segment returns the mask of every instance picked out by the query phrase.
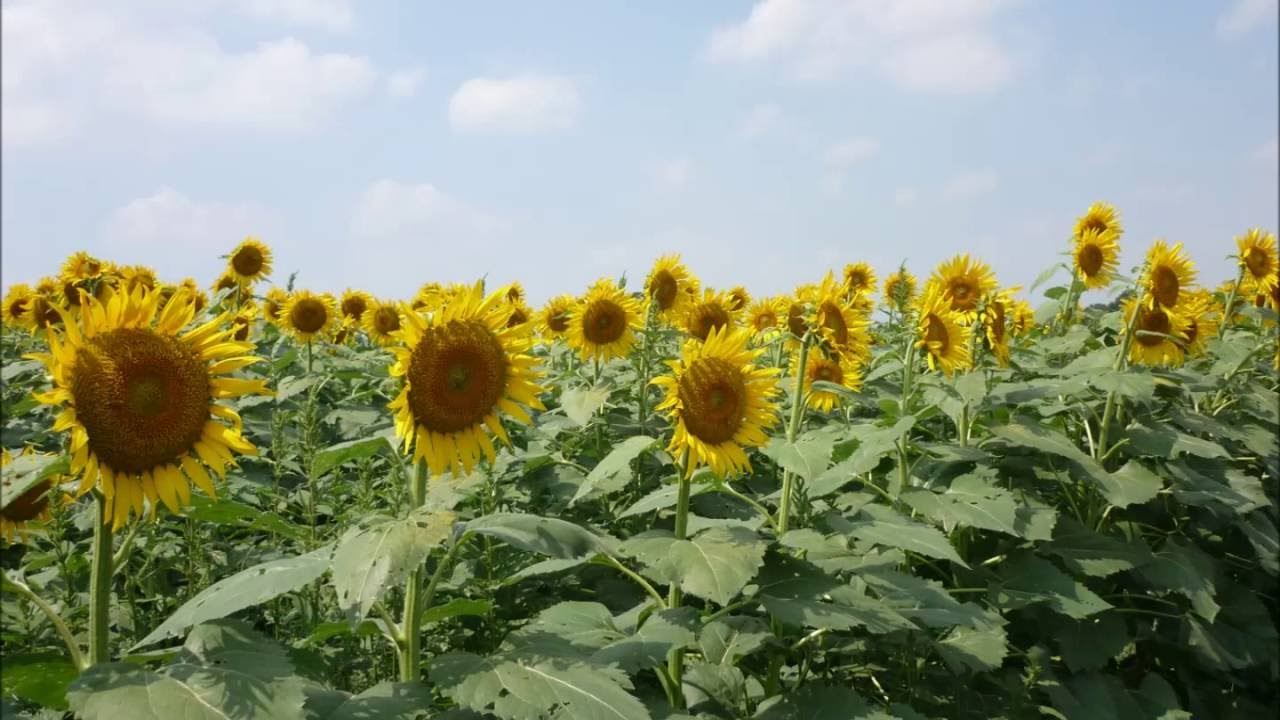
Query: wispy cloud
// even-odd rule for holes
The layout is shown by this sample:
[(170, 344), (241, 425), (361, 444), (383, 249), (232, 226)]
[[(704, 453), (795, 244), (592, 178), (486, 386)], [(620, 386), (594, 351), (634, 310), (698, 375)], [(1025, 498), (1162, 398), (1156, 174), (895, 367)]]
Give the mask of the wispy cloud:
[(415, 95), (426, 77), (426, 70), (420, 67), (413, 67), (399, 70), (392, 73), (387, 77), (386, 85), (388, 94), (393, 98), (402, 99), (411, 97)]
[(1227, 37), (1233, 37), (1266, 27), (1274, 28), (1277, 21), (1277, 10), (1278, 4), (1276, 0), (1236, 0), (1229, 10), (1219, 17), (1217, 21), (1217, 31), (1220, 36)]
[(761, 103), (752, 107), (742, 119), (736, 133), (743, 138), (753, 138), (765, 135), (774, 129), (778, 124), (782, 115), (781, 107), (772, 103)]
[(448, 112), (451, 125), (458, 132), (525, 134), (568, 129), (575, 124), (582, 106), (582, 100), (577, 84), (566, 76), (535, 73), (528, 73), (505, 77), (478, 77), (467, 80), (455, 91), (449, 102)]
[(951, 199), (970, 199), (995, 191), (999, 184), (999, 176), (994, 170), (988, 169), (967, 172), (953, 178), (944, 186), (943, 191), (944, 196)]
[(389, 179), (381, 179), (372, 184), (358, 199), (350, 224), (351, 233), (358, 238), (376, 240), (411, 241), (460, 240), (493, 233), (504, 229), (506, 224), (494, 216), (476, 209), (428, 183), (412, 184)]

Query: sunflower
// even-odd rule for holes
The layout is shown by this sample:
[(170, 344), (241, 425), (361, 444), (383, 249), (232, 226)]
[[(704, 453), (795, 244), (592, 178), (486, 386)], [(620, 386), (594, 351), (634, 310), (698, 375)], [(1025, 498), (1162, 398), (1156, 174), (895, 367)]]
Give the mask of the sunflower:
[(26, 306), (26, 312), (23, 325), (33, 331), (43, 329), (62, 324), (63, 320), (58, 302), (50, 295), (38, 292), (30, 297)]
[(29, 320), (27, 316), (27, 309), (35, 293), (29, 285), (24, 283), (19, 283), (11, 286), (5, 296), (3, 302), (3, 310), (2, 314), (3, 324), (7, 326), (30, 328)]
[[(841, 403), (841, 395), (835, 392), (813, 389), (813, 383), (819, 381), (834, 383), (856, 392), (861, 386), (861, 370), (862, 364), (859, 358), (845, 353), (829, 353), (815, 352), (808, 355), (806, 361), (805, 376), (803, 385), (809, 407), (821, 412), (828, 412)], [(798, 367), (798, 357), (792, 361), (792, 368)]]
[(515, 300), (511, 300), (509, 294), (506, 303), (506, 309), (507, 315), (506, 324), (510, 327), (524, 325), (533, 320), (534, 312), (525, 302), (522, 296)]
[(391, 347), (396, 359), (389, 372), (404, 379), (404, 388), (389, 406), (394, 411), (397, 436), (403, 439), (405, 453), (412, 447), (414, 460), (423, 459), (434, 476), (450, 469), (455, 476), (471, 471), (482, 454), (492, 462), (496, 455), (490, 432), (509, 445), (509, 439), (499, 417), (500, 412), (528, 425), (531, 420), (526, 408), (544, 409), (537, 396), (543, 389), (537, 383), (536, 358), (528, 353), (532, 343), (527, 324), (507, 328), (506, 288), (485, 296), (480, 283), (455, 298), (428, 317), (408, 312), (399, 335), (404, 344)]
[(425, 311), (431, 311), (449, 302), (454, 298), (470, 292), (471, 287), (467, 285), (458, 283), (450, 283), (446, 286), (436, 282), (430, 282), (423, 285), (413, 299), (411, 305), (414, 310)]
[(280, 312), (282, 328), (300, 342), (312, 342), (315, 338), (325, 336), (337, 320), (336, 300), (329, 293), (315, 294), (306, 290), (292, 292)]
[(215, 295), (237, 289), (239, 285), (235, 275), (228, 271), (221, 274), (215, 282), (212, 288)]
[(789, 334), (787, 344), (789, 348), (797, 344), (811, 328), (808, 305), (805, 299), (805, 295), (811, 295), (810, 286), (805, 286), (797, 289), (796, 295), (784, 300), (786, 317), (786, 328)]
[[(1153, 366), (1180, 366), (1184, 358), (1183, 346), (1187, 343), (1191, 322), (1179, 311), (1167, 306), (1142, 303), (1135, 328), (1136, 333), (1130, 345), (1129, 356), (1130, 362)], [(1124, 302), (1124, 318), (1132, 318), (1136, 306), (1132, 298)]]
[(386, 347), (398, 342), (397, 334), (401, 328), (401, 314), (400, 309), (396, 303), (373, 300), (364, 315), (362, 323), (363, 328), (369, 339), (378, 345)]
[(1245, 281), (1241, 284), (1252, 292), (1266, 293), (1280, 283), (1280, 260), (1277, 256), (1276, 236), (1254, 227), (1236, 239), (1239, 252), (1239, 263)]
[[(51, 520), (49, 496), (54, 486), (54, 478), (49, 478), (40, 482), (12, 501), (0, 511), (0, 536), (11, 542), (25, 540), (27, 533), (27, 523), (37, 520)], [(0, 470), (6, 468), (13, 461), (8, 449), (0, 449)], [(23, 454), (31, 454), (29, 447)]]
[(698, 286), (697, 281), (681, 261), (678, 253), (661, 256), (654, 264), (645, 281), (644, 294), (648, 303), (655, 307), (659, 317), (669, 321), (684, 317), (689, 305), (696, 301)]
[(1110, 283), (1119, 263), (1119, 251), (1118, 234), (1111, 232), (1101, 232), (1091, 227), (1075, 237), (1073, 255), (1075, 273), (1087, 289), (1094, 289), (1104, 287)]
[(869, 323), (865, 314), (846, 301), (843, 287), (835, 281), (833, 274), (829, 272), (821, 284), (811, 291), (808, 298), (814, 308), (814, 324), (824, 342), (836, 352), (851, 354), (861, 359), (869, 359), (870, 349)]
[(904, 268), (900, 268), (897, 272), (893, 273), (886, 277), (883, 288), (883, 293), (886, 303), (900, 312), (905, 311), (915, 298), (917, 283), (916, 278)]
[(255, 454), (257, 449), (243, 438), (239, 414), (215, 400), (251, 394), (270, 394), (263, 381), (224, 376), (261, 360), (249, 354), (253, 345), (232, 340), (226, 313), (183, 333), (195, 314), (186, 292), (179, 292), (161, 307), (158, 294), (140, 287), (129, 293), (118, 293), (106, 305), (87, 295), (76, 323), (67, 316), (64, 333), (48, 332), (49, 352), (29, 356), (44, 363), (53, 377), (53, 389), (33, 396), (41, 403), (62, 407), (52, 429), (69, 433), (70, 477), (80, 479), (78, 495), (98, 486), (106, 501), (106, 516), (118, 530), (133, 512), (155, 511), (158, 500), (175, 513), (189, 501), (191, 481), (212, 497), (215, 493), (206, 466), (222, 478), (235, 453)]
[(119, 288), (126, 293), (130, 293), (139, 288), (151, 290), (157, 287), (158, 281), (155, 272), (151, 268), (141, 265), (130, 265), (117, 267), (116, 274), (119, 279)]
[(846, 265), (843, 270), (843, 282), (846, 293), (851, 297), (855, 295), (867, 295), (874, 292), (877, 282), (873, 268), (865, 261)]
[(981, 318), (986, 346), (996, 358), (1000, 367), (1007, 367), (1009, 363), (1009, 340), (1011, 333), (1011, 323), (1015, 301), (1012, 296), (1021, 287), (1013, 287), (991, 294), (984, 303)]
[(516, 281), (507, 286), (506, 295), (506, 300), (513, 304), (523, 304), (527, 298), (523, 287), (520, 282)]
[(61, 278), (65, 281), (76, 282), (94, 280), (98, 279), (108, 267), (104, 262), (84, 251), (78, 251), (66, 258), (61, 267)]
[(1217, 305), (1208, 289), (1201, 288), (1190, 292), (1184, 304), (1184, 314), (1188, 321), (1186, 328), (1186, 353), (1195, 356), (1203, 356), (1206, 352), (1206, 340), (1217, 335), (1219, 322)]
[(560, 295), (550, 299), (538, 314), (538, 329), (543, 338), (551, 338), (563, 336), (569, 327), (570, 319), (575, 303), (574, 297), (567, 295)]
[(661, 386), (666, 395), (656, 409), (666, 413), (675, 426), (668, 449), (674, 456), (686, 458), (686, 477), (700, 466), (709, 466), (714, 474), (722, 478), (751, 469), (744, 447), (760, 447), (769, 441), (766, 431), (777, 423), (777, 368), (760, 368), (754, 364), (764, 348), (747, 348), (748, 331), (723, 327), (711, 332), (704, 343), (690, 338), (684, 344), (681, 358), (668, 362), (674, 373), (655, 378), (652, 383)]
[(730, 289), (728, 293), (730, 300), (730, 308), (734, 313), (739, 313), (746, 309), (751, 303), (751, 297), (748, 291), (741, 285), (737, 285)]
[(246, 303), (239, 308), (231, 320), (232, 334), (232, 339), (238, 342), (244, 342), (249, 341), (252, 331), (253, 323), (259, 313), (255, 304), (250, 303)]
[(737, 314), (732, 308), (734, 301), (730, 294), (707, 289), (699, 299), (688, 310), (684, 321), (685, 329), (688, 334), (701, 340), (705, 340), (712, 330), (724, 327), (734, 327), (737, 323)]
[(272, 287), (265, 295), (263, 299), (263, 315), (266, 320), (274, 324), (278, 324), (280, 320), (280, 313), (289, 298), (288, 292), (281, 288), (277, 287)]
[(627, 355), (642, 324), (642, 308), (637, 300), (624, 292), (610, 279), (600, 279), (592, 286), (573, 312), (567, 335), (568, 344), (577, 350), (584, 361), (593, 358), (604, 361)]
[(343, 318), (348, 318), (354, 321), (355, 326), (359, 326), (364, 314), (372, 301), (371, 295), (365, 291), (350, 289), (344, 291), (339, 302), (339, 310)]
[(971, 328), (961, 313), (954, 311), (950, 300), (939, 285), (930, 283), (917, 303), (918, 318), (917, 325), (918, 338), (915, 347), (925, 351), (930, 369), (940, 369), (948, 376), (959, 370), (969, 368), (971, 360), (969, 347)]
[(1077, 239), (1083, 237), (1088, 231), (1094, 231), (1100, 236), (1112, 234), (1117, 241), (1124, 232), (1116, 209), (1110, 204), (1103, 202), (1096, 202), (1087, 209), (1086, 213), (1076, 220), (1073, 237)]
[(929, 284), (936, 284), (950, 304), (952, 310), (961, 314), (964, 320), (971, 322), (976, 318), (978, 305), (981, 299), (996, 289), (997, 283), (991, 268), (985, 263), (979, 260), (970, 258), (969, 254), (960, 254), (939, 265), (929, 280)]
[(755, 337), (768, 339), (780, 333), (781, 320), (787, 309), (785, 301), (780, 298), (773, 297), (758, 299), (747, 308), (747, 324), (753, 332)]
[(228, 257), (228, 264), (226, 273), (242, 286), (248, 286), (269, 276), (272, 271), (272, 252), (268, 246), (253, 236), (249, 236), (244, 239), (232, 252)]
[(1196, 272), (1193, 262), (1183, 253), (1181, 243), (1177, 243), (1170, 247), (1163, 240), (1157, 239), (1147, 253), (1145, 272), (1143, 282), (1150, 304), (1172, 309), (1176, 307), (1183, 292), (1188, 291), (1196, 279)]
[(1016, 337), (1027, 335), (1035, 325), (1035, 311), (1028, 301), (1021, 299), (1016, 299), (1010, 314), (1009, 328), (1012, 335)]

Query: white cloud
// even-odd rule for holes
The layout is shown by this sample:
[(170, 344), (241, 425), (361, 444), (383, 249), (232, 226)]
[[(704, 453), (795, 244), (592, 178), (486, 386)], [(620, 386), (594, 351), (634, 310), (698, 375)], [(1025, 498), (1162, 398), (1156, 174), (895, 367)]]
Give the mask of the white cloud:
[(74, 127), (74, 120), (72, 115), (39, 100), (14, 97), (5, 99), (0, 105), (0, 129), (2, 133), (0, 144), (7, 148), (13, 147), (36, 146), (56, 142), (71, 133)]
[[(185, 254), (189, 251), (217, 253), (225, 251), (247, 235), (260, 233), (274, 221), (266, 210), (249, 204), (232, 205), (215, 202), (198, 202), (171, 187), (163, 187), (150, 196), (136, 199), (119, 208), (109, 217), (104, 234), (121, 252), (135, 257), (153, 251), (156, 257)], [(201, 261), (207, 263), (208, 255)]]
[(903, 187), (895, 190), (893, 197), (894, 205), (900, 207), (909, 207), (915, 204), (918, 199), (918, 193), (916, 189), (911, 187)]
[(256, 19), (263, 21), (318, 28), (333, 31), (347, 30), (351, 26), (353, 15), (350, 0), (235, 0), (235, 4), (240, 12)]
[(687, 186), (691, 180), (693, 168), (690, 160), (686, 158), (676, 158), (659, 163), (654, 171), (655, 180), (661, 187), (671, 190), (678, 190)]
[(774, 103), (760, 103), (751, 108), (741, 122), (738, 128), (738, 135), (743, 138), (752, 138), (761, 136), (766, 134), (776, 127), (781, 117), (781, 108)]
[(389, 179), (381, 179), (368, 188), (358, 200), (350, 225), (351, 233), (360, 239), (401, 241), (416, 240), (422, 241), (443, 240), (457, 241), (498, 232), (506, 228), (506, 224), (498, 219), (475, 209), (429, 184), (407, 184)]
[(1277, 20), (1277, 8), (1280, 4), (1275, 0), (1237, 0), (1230, 10), (1218, 18), (1217, 29), (1219, 36), (1230, 37), (1244, 34), (1257, 29), (1268, 27), (1274, 28)]
[(415, 95), (426, 76), (425, 69), (418, 67), (399, 70), (390, 74), (387, 79), (387, 92), (391, 97), (401, 99), (411, 97)]
[(490, 77), (478, 77), (467, 80), (455, 91), (450, 100), (448, 111), (450, 122), (455, 131), (524, 134), (567, 129), (575, 125), (582, 103), (576, 83), (568, 77), (535, 73), (527, 73), (502, 78)]
[(994, 170), (986, 169), (964, 173), (954, 178), (947, 183), (943, 190), (945, 196), (952, 199), (969, 199), (992, 192), (997, 188), (999, 181), (999, 176)]
[(992, 18), (1011, 2), (999, 0), (759, 0), (744, 21), (715, 29), (706, 50), (711, 61), (727, 63), (777, 62), (802, 79), (826, 80), (851, 71), (871, 70), (908, 89), (926, 92), (974, 93), (992, 91), (1008, 83), (1014, 75), (1014, 58), (991, 31)]
[(880, 146), (878, 141), (873, 138), (865, 137), (856, 137), (842, 141), (831, 146), (825, 151), (824, 160), (829, 167), (838, 170), (844, 170), (863, 161), (877, 153)]
[(1274, 165), (1279, 161), (1280, 155), (1280, 141), (1275, 136), (1271, 139), (1263, 143), (1254, 153), (1254, 157), (1261, 161), (1270, 163)]

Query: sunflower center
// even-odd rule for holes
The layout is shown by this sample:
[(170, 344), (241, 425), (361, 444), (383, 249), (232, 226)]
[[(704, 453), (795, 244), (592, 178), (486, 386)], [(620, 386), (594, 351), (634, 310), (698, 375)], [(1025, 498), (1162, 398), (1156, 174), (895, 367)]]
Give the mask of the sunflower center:
[(831, 302), (827, 302), (822, 305), (820, 316), (820, 322), (824, 329), (829, 331), (834, 342), (838, 345), (846, 345), (848, 340), (848, 328), (840, 308)]
[(38, 517), (44, 510), (49, 502), (46, 495), (51, 486), (51, 480), (45, 480), (32, 487), (22, 495), (13, 501), (0, 512), (3, 517), (15, 523), (28, 521)]
[(69, 281), (64, 283), (63, 288), (63, 294), (67, 304), (70, 307), (79, 306), (80, 302), (79, 291), (79, 287), (76, 281)]
[(29, 303), (29, 298), (23, 297), (13, 300), (6, 308), (6, 316), (13, 319), (21, 318), (26, 310)]
[(977, 298), (976, 288), (966, 279), (961, 278), (953, 281), (949, 288), (952, 301), (953, 310), (962, 311), (970, 310), (975, 306)]
[(1151, 291), (1159, 304), (1165, 307), (1172, 307), (1176, 305), (1180, 289), (1180, 283), (1177, 273), (1171, 268), (1165, 265), (1157, 265), (1152, 272)]
[(47, 299), (42, 296), (37, 296), (31, 300), (30, 311), (33, 319), (38, 328), (46, 328), (55, 325), (61, 324), (61, 317), (53, 306)]
[(1081, 226), (1081, 235), (1093, 230), (1100, 235), (1106, 232), (1108, 228), (1107, 223), (1100, 218), (1095, 216), (1089, 216), (1082, 221)]
[(366, 301), (361, 297), (357, 296), (354, 296), (343, 299), (341, 309), (343, 315), (357, 319), (363, 318), (362, 317), (367, 308)]
[(848, 275), (847, 280), (850, 287), (855, 290), (860, 290), (866, 287), (867, 283), (867, 276), (861, 271), (853, 271)]
[(509, 364), (501, 342), (485, 324), (475, 320), (453, 320), (446, 324), (429, 328), (412, 351), (406, 375), (409, 382), (408, 401), (416, 422), (429, 431), (446, 434), (461, 431), (481, 423), (493, 412), (507, 385)]
[(550, 330), (557, 333), (561, 333), (568, 329), (568, 318), (566, 312), (558, 312), (553, 314), (548, 318), (547, 323)]
[(817, 359), (812, 374), (812, 379), (819, 381), (833, 382), (838, 383), (842, 381), (842, 372), (837, 364), (824, 359)]
[(215, 287), (215, 291), (220, 291), (235, 288), (236, 284), (234, 278), (228, 277), (221, 277), (218, 281)]
[(251, 277), (255, 276), (263, 269), (264, 259), (262, 252), (258, 248), (251, 246), (246, 246), (239, 249), (232, 257), (231, 262), (234, 269), (241, 275)]
[(118, 328), (95, 336), (77, 351), (70, 384), (77, 417), (87, 431), (89, 449), (107, 466), (117, 471), (137, 473), (174, 462), (197, 442), (209, 417), (210, 391), (208, 369), (196, 352), (174, 337), (162, 335), (148, 329)]
[(1145, 346), (1152, 347), (1159, 345), (1167, 339), (1162, 336), (1170, 334), (1171, 328), (1171, 323), (1167, 313), (1160, 309), (1144, 310), (1140, 319), (1140, 329), (1150, 333), (1158, 333), (1160, 335), (1138, 334), (1136, 339)]
[(291, 310), (289, 320), (293, 327), (304, 333), (314, 333), (323, 328), (327, 320), (327, 309), (322, 301), (309, 298), (303, 298), (298, 301)]
[(1244, 261), (1248, 269), (1252, 276), (1259, 279), (1264, 278), (1268, 275), (1271, 269), (1271, 263), (1270, 256), (1263, 249), (1256, 247), (1251, 247), (1244, 253)]
[(939, 353), (945, 353), (949, 346), (949, 334), (945, 322), (934, 314), (929, 314), (926, 319), (925, 341)]
[(1102, 267), (1104, 260), (1104, 256), (1102, 250), (1095, 244), (1089, 243), (1082, 246), (1077, 254), (1077, 264), (1080, 270), (1088, 277), (1092, 277), (1098, 274)]
[(623, 335), (626, 325), (626, 312), (621, 306), (610, 300), (602, 299), (591, 302), (584, 313), (583, 320), (583, 332), (587, 340), (598, 345), (605, 345), (616, 341)]
[(248, 339), (250, 330), (250, 322), (244, 318), (237, 317), (233, 321), (233, 329), (234, 327), (233, 339), (238, 342), (243, 342)]
[(992, 312), (992, 319), (989, 329), (994, 342), (999, 343), (1003, 340), (1005, 333), (1005, 311), (1002, 303), (997, 302), (992, 304), (991, 308)]
[(515, 308), (507, 321), (507, 327), (514, 327), (523, 324), (528, 321), (528, 317), (524, 310), (520, 308)]
[(791, 334), (797, 337), (803, 337), (808, 328), (804, 316), (804, 306), (798, 303), (794, 303), (789, 306), (787, 320), (788, 328)]
[(778, 322), (778, 318), (776, 314), (772, 312), (762, 312), (755, 317), (754, 326), (756, 330), (762, 330), (777, 326)]
[(655, 274), (651, 283), (651, 295), (661, 310), (667, 310), (673, 305), (677, 297), (678, 289), (678, 283), (671, 273), (662, 269)]
[(694, 310), (689, 327), (690, 334), (705, 341), (711, 332), (729, 324), (731, 319), (727, 310), (717, 303), (705, 303), (700, 305)]
[(741, 370), (722, 358), (704, 357), (693, 362), (680, 377), (677, 393), (682, 405), (681, 417), (689, 433), (704, 442), (714, 445), (732, 440), (745, 419), (746, 411), (746, 386)]
[(399, 314), (393, 309), (388, 307), (378, 308), (373, 317), (375, 329), (382, 334), (389, 334), (400, 329)]

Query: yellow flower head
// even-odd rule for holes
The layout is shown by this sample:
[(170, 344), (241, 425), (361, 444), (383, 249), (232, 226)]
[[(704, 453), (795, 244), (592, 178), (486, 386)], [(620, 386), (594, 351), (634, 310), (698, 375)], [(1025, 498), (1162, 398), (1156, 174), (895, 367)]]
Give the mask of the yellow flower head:
[(150, 268), (142, 265), (130, 265), (117, 268), (116, 273), (119, 278), (119, 288), (126, 293), (131, 293), (135, 290), (140, 288), (148, 290), (153, 290), (159, 284), (154, 271)]
[(228, 257), (228, 264), (226, 273), (242, 286), (250, 285), (269, 276), (272, 271), (272, 252), (269, 247), (256, 238), (251, 236), (245, 238), (232, 252)]
[(104, 262), (84, 251), (77, 251), (64, 260), (61, 270), (61, 279), (65, 282), (78, 282), (98, 279), (109, 266)]
[(1014, 313), (1015, 303), (1013, 296), (1021, 287), (1012, 287), (992, 294), (985, 300), (981, 317), (986, 345), (995, 357), (1000, 367), (1007, 367), (1009, 363), (1009, 340), (1012, 333), (1011, 322)]
[(739, 285), (732, 288), (728, 291), (730, 302), (730, 310), (736, 313), (740, 313), (750, 305), (751, 299), (750, 295), (744, 286)]
[(1103, 232), (1090, 228), (1074, 238), (1073, 262), (1076, 275), (1088, 290), (1104, 287), (1110, 283), (1118, 266), (1120, 249), (1118, 241), (1119, 235), (1111, 231)]
[(433, 476), (450, 470), (455, 476), (470, 472), (482, 455), (492, 462), (496, 456), (490, 433), (509, 445), (509, 439), (499, 417), (500, 412), (524, 424), (532, 423), (526, 408), (544, 409), (537, 395), (544, 390), (538, 384), (537, 359), (528, 352), (533, 344), (527, 323), (509, 327), (505, 287), (485, 297), (480, 282), (467, 292), (458, 295), (427, 317), (404, 307), (399, 344), (390, 348), (396, 359), (390, 370), (392, 376), (405, 379), (401, 392), (389, 405), (394, 414), (397, 435), (403, 440), (405, 453), (412, 448), (414, 460), (424, 460)]
[(916, 348), (925, 352), (929, 367), (934, 370), (940, 369), (948, 376), (959, 370), (967, 369), (972, 362), (969, 348), (971, 328), (962, 314), (952, 309), (952, 303), (940, 285), (931, 282), (917, 303), (918, 320)]
[(702, 466), (709, 466), (714, 474), (722, 478), (751, 469), (745, 448), (762, 446), (770, 440), (765, 432), (777, 422), (777, 368), (760, 368), (754, 363), (764, 348), (747, 348), (748, 331), (724, 327), (711, 332), (705, 341), (690, 339), (684, 343), (681, 358), (667, 362), (674, 373), (655, 378), (652, 382), (664, 389), (665, 397), (656, 408), (668, 415), (675, 427), (668, 449), (675, 457), (687, 457), (687, 475)]
[[(809, 407), (821, 412), (828, 412), (840, 404), (841, 395), (831, 391), (813, 389), (813, 383), (819, 381), (834, 383), (855, 392), (861, 388), (862, 360), (850, 354), (815, 351), (807, 355), (803, 386)], [(798, 368), (798, 353), (792, 360), (792, 369)]]
[(713, 330), (725, 327), (735, 327), (737, 323), (737, 313), (732, 308), (734, 302), (730, 294), (706, 289), (701, 297), (688, 309), (683, 328), (688, 334), (704, 341)]
[(60, 302), (61, 293), (56, 290), (52, 294), (36, 291), (28, 300), (23, 321), (21, 325), (34, 331), (62, 325), (63, 319), (62, 313), (63, 309)]
[(575, 299), (569, 295), (559, 295), (550, 299), (539, 313), (538, 318), (538, 330), (543, 337), (549, 339), (564, 336), (569, 328), (572, 313), (576, 303)]
[(1149, 302), (1170, 309), (1177, 307), (1183, 293), (1190, 290), (1196, 278), (1196, 271), (1193, 263), (1183, 252), (1181, 242), (1169, 247), (1164, 240), (1157, 239), (1147, 253), (1145, 274), (1142, 281)]
[(273, 287), (265, 294), (263, 302), (263, 311), (264, 317), (268, 322), (278, 325), (280, 322), (280, 314), (290, 295), (283, 288)]
[(967, 321), (971, 322), (976, 318), (979, 301), (997, 287), (996, 279), (990, 267), (982, 261), (970, 258), (969, 254), (961, 254), (939, 265), (929, 282), (938, 286), (942, 294), (950, 304), (952, 310), (960, 314)]
[(1, 316), (4, 326), (27, 328), (31, 327), (26, 313), (31, 300), (35, 293), (29, 285), (24, 283), (19, 283), (11, 286), (5, 296), (3, 302), (3, 308)]
[(1206, 341), (1217, 334), (1219, 322), (1218, 313), (1219, 308), (1208, 289), (1200, 288), (1190, 292), (1184, 304), (1184, 314), (1188, 321), (1186, 328), (1186, 345), (1185, 352), (1193, 356), (1203, 356), (1206, 351)]
[(212, 287), (213, 292), (215, 295), (229, 291), (233, 291), (239, 287), (239, 283), (233, 273), (226, 271), (217, 278)]
[[(1129, 362), (1152, 366), (1180, 366), (1184, 359), (1183, 346), (1187, 344), (1191, 321), (1173, 306), (1153, 305), (1142, 303), (1135, 328), (1135, 336), (1130, 345)], [(1124, 318), (1132, 318), (1136, 302), (1131, 298), (1124, 302)]]
[(584, 361), (595, 358), (602, 362), (628, 355), (635, 340), (636, 333), (641, 329), (643, 320), (642, 309), (639, 301), (627, 294), (611, 279), (604, 278), (596, 281), (579, 302), (572, 315), (566, 339), (570, 346), (577, 350)]
[(873, 268), (865, 261), (846, 265), (843, 270), (843, 280), (846, 294), (850, 296), (859, 295), (868, 295), (874, 292), (877, 282)]
[(909, 308), (916, 295), (917, 282), (915, 277), (903, 267), (886, 277), (883, 288), (884, 301), (899, 312), (904, 311)]
[(516, 281), (507, 286), (506, 295), (506, 300), (514, 305), (525, 303), (526, 297), (524, 289), (520, 282)]
[(1103, 202), (1096, 202), (1088, 208), (1085, 214), (1077, 219), (1073, 233), (1073, 237), (1077, 239), (1092, 231), (1100, 236), (1113, 235), (1117, 241), (1123, 233), (1123, 229), (1117, 210), (1110, 204)]
[(256, 455), (256, 449), (243, 437), (240, 417), (233, 409), (217, 401), (249, 394), (270, 394), (263, 381), (231, 376), (262, 359), (251, 355), (253, 345), (233, 340), (229, 313), (188, 329), (195, 312), (186, 291), (179, 291), (161, 306), (158, 293), (140, 287), (117, 294), (104, 304), (86, 294), (76, 321), (64, 314), (64, 333), (48, 331), (49, 352), (29, 356), (44, 362), (53, 379), (53, 389), (33, 396), (40, 402), (62, 408), (52, 428), (69, 434), (70, 477), (79, 479), (78, 495), (97, 486), (107, 500), (107, 516), (116, 530), (134, 513), (154, 512), (159, 502), (175, 513), (189, 502), (191, 482), (211, 496), (216, 494), (207, 469), (224, 478), (227, 465), (234, 464), (233, 453)]
[(1278, 260), (1275, 234), (1265, 233), (1259, 228), (1253, 228), (1236, 239), (1239, 252), (1238, 261), (1243, 273), (1242, 286), (1255, 293), (1269, 293), (1280, 281), (1280, 260)]
[[(28, 523), (35, 521), (46, 521), (51, 519), (50, 500), (57, 478), (47, 478), (32, 487), (0, 511), (0, 536), (11, 542), (26, 540), (28, 532)], [(9, 466), (13, 460), (8, 449), (0, 449), (0, 471)], [(25, 455), (35, 455), (31, 448), (27, 448), (21, 453)]]
[(506, 310), (508, 314), (506, 322), (509, 327), (513, 327), (527, 324), (533, 321), (535, 313), (525, 302), (522, 295), (517, 300), (511, 300), (509, 294), (505, 301), (507, 306)]
[(398, 334), (402, 327), (401, 310), (399, 303), (372, 300), (362, 318), (362, 326), (369, 339), (379, 346), (388, 347), (398, 342)]
[(291, 335), (300, 342), (311, 342), (315, 339), (326, 336), (338, 320), (336, 301), (331, 294), (315, 294), (306, 290), (301, 290), (291, 293), (280, 312), (280, 324), (283, 330)]
[(813, 327), (817, 328), (820, 338), (835, 352), (846, 354), (865, 360), (870, 359), (870, 348), (869, 321), (865, 313), (858, 310), (847, 300), (844, 287), (836, 282), (830, 271), (821, 284), (810, 290), (808, 299), (814, 309)]
[(655, 307), (659, 318), (669, 321), (675, 321), (684, 317), (688, 307), (696, 298), (698, 283), (685, 265), (681, 262), (678, 253), (661, 256), (654, 264), (645, 281), (644, 294), (647, 303)]
[(1010, 331), (1013, 336), (1018, 337), (1027, 335), (1035, 326), (1035, 311), (1028, 301), (1018, 298), (1014, 303), (1010, 319)]
[(746, 322), (754, 334), (755, 338), (769, 340), (781, 332), (782, 321), (786, 313), (787, 307), (785, 300), (776, 297), (760, 298), (750, 305), (747, 311)]
[(369, 293), (361, 290), (347, 289), (342, 295), (339, 305), (339, 309), (343, 318), (348, 318), (354, 321), (354, 326), (358, 327), (361, 322), (366, 311), (373, 301)]

